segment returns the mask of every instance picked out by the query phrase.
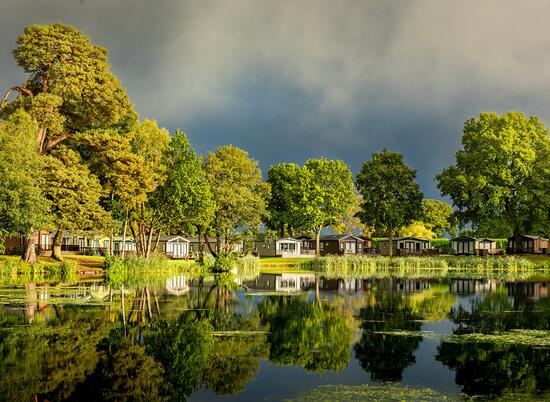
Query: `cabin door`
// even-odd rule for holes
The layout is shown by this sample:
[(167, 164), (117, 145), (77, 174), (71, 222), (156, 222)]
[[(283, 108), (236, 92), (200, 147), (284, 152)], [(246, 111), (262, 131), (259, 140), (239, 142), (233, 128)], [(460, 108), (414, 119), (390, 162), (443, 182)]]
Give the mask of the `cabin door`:
[(185, 243), (173, 243), (172, 246), (172, 254), (174, 258), (181, 258), (186, 256), (186, 248), (187, 244)]

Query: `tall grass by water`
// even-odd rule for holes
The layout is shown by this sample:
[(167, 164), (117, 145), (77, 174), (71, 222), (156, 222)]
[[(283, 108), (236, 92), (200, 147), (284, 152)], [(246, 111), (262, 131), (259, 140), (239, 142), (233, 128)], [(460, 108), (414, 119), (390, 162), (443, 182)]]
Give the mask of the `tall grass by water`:
[(473, 275), (495, 277), (508, 277), (512, 276), (531, 277), (536, 274), (550, 275), (550, 264), (538, 264), (521, 257), (378, 257), (356, 256), (327, 256), (304, 261), (300, 265), (301, 269), (314, 271), (328, 277), (348, 277), (385, 276), (389, 275), (401, 277), (442, 277), (450, 275), (463, 276)]
[(76, 263), (71, 261), (40, 263), (31, 264), (26, 262), (19, 258), (4, 258), (0, 260), (0, 281), (3, 283), (15, 283), (33, 281), (49, 281), (72, 282), (78, 279), (77, 271), (78, 267)]

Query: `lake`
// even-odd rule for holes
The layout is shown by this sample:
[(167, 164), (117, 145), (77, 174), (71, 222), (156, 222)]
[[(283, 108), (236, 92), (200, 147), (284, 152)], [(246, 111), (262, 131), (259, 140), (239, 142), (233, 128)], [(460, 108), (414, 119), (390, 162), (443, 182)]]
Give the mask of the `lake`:
[(16, 281), (0, 285), (0, 400), (161, 400), (218, 401), (423, 400), (460, 399), (465, 397), (540, 400), (550, 399), (550, 278), (540, 277), (533, 280), (471, 277), (464, 275), (408, 279), (387, 275), (359, 278), (317, 278), (311, 274), (262, 274), (252, 280), (226, 276), (191, 277), (181, 274), (140, 280), (112, 290), (100, 277), (69, 284)]

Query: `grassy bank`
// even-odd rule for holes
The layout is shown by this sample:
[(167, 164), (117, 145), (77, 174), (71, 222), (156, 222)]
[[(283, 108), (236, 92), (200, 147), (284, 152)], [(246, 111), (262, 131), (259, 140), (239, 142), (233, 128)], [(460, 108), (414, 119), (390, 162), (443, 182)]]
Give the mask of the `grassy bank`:
[(17, 256), (4, 256), (0, 258), (0, 281), (3, 283), (16, 283), (34, 281), (50, 281), (71, 282), (78, 279), (78, 268), (76, 263), (72, 261), (56, 261), (50, 258), (45, 258), (41, 257), (37, 263), (33, 264), (27, 263)]

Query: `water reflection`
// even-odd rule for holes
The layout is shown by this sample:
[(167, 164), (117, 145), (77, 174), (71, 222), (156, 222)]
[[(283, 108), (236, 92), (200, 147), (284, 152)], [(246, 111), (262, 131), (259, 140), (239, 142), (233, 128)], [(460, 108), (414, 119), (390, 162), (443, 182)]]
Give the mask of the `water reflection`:
[[(250, 281), (228, 275), (155, 277), (149, 284), (145, 278), (113, 287), (109, 282), (74, 283), (69, 286), (33, 283), (0, 287), (0, 400), (121, 400), (206, 399), (213, 395), (242, 399), (260, 399), (268, 395), (269, 379), (279, 370), (295, 370), (285, 389), (269, 390), (278, 393), (277, 400), (291, 397), (316, 378), (329, 383), (410, 382), (428, 367), (441, 373), (421, 385), (449, 393), (462, 392), (471, 396), (501, 396), (513, 393), (541, 395), (550, 390), (550, 349), (535, 345), (448, 339), (452, 335), (507, 333), (513, 329), (550, 330), (550, 299), (547, 282), (518, 282), (493, 279), (407, 279), (391, 277), (353, 278), (323, 278), (308, 274), (262, 275)], [(444, 386), (441, 378), (448, 378), (455, 388)], [(424, 336), (425, 330), (434, 331), (432, 339)], [(433, 352), (424, 351), (433, 343)]]

